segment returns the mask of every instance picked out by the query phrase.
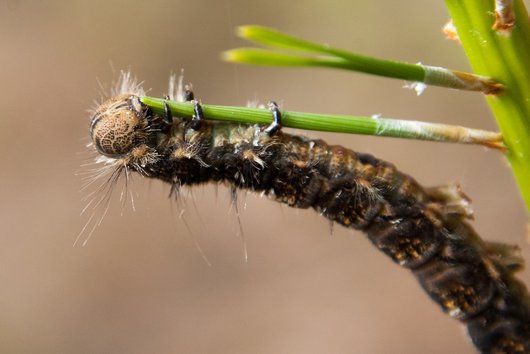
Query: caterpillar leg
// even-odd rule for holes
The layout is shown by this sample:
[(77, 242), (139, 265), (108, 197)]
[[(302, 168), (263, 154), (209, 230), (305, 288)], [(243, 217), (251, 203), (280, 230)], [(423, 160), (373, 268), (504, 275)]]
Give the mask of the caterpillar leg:
[(276, 102), (272, 101), (271, 100), (268, 104), (269, 109), (272, 113), (273, 119), (272, 123), (263, 131), (266, 133), (270, 136), (274, 135), (275, 133), (281, 129), (281, 113)]
[(201, 123), (204, 118), (204, 114), (203, 113), (201, 104), (196, 100), (192, 100), (192, 102), (194, 106), (194, 113), (193, 117), (191, 121), (191, 125), (190, 125), (192, 129), (196, 130), (200, 129)]
[(191, 123), (191, 128), (195, 130), (201, 129), (200, 128), (201, 124), (201, 120), (205, 119), (204, 118), (201, 105), (200, 104), (195, 98), (194, 92), (192, 90), (191, 85), (186, 85), (185, 88), (184, 98), (186, 102), (192, 102), (194, 106), (194, 114)]
[[(161, 130), (164, 133), (168, 133), (173, 123), (173, 118), (172, 113), (167, 102), (164, 102), (164, 115), (160, 125), (162, 125)], [(169, 96), (165, 96), (164, 98), (165, 100), (169, 100)]]
[(190, 85), (186, 85), (185, 88), (184, 98), (186, 102), (190, 102), (194, 100), (194, 94), (191, 87), (191, 83)]
[(139, 97), (135, 95), (131, 95), (127, 100), (127, 106), (129, 110), (133, 112), (138, 116), (142, 118), (147, 120), (149, 127), (153, 124), (154, 117), (155, 117), (152, 112), (151, 108), (142, 103)]

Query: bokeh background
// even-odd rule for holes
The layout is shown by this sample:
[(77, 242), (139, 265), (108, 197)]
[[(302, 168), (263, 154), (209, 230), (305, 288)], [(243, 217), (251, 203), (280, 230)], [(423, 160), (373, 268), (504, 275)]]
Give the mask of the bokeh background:
[[(72, 245), (89, 217), (80, 213), (84, 206), (81, 175), (91, 154), (87, 152), (89, 115), (87, 111), (99, 97), (99, 82), (108, 88), (121, 69), (131, 68), (155, 97), (166, 93), (168, 74), (183, 69), (203, 103), (244, 105), (248, 99), (276, 100), (287, 110), (394, 117), (448, 123), (487, 129), (497, 129), (482, 95), (429, 87), (422, 97), (403, 87), (404, 82), (339, 71), (234, 66), (220, 61), (220, 52), (245, 44), (232, 35), (236, 25), (253, 24), (267, 25), (306, 38), (376, 56), (467, 70), (469, 66), (459, 44), (445, 40), (440, 30), (449, 16), (441, 0), (320, 1), (238, 0), (80, 2), (4, 0), (0, 2), (0, 74), (2, 89), (0, 104), (0, 353), (473, 353), (463, 328), (431, 302), (410, 274), (377, 251), (362, 234), (336, 226), (331, 232), (329, 223), (311, 210), (295, 210), (251, 194), (238, 196), (243, 237), (238, 236), (238, 219), (225, 187), (206, 186), (193, 189), (176, 202), (168, 199), (169, 186), (134, 176), (135, 212), (129, 202), (123, 209), (117, 189), (106, 217), (85, 247)], [(389, 160), (427, 186), (459, 182), (474, 202), (476, 228), (485, 239), (520, 244), (526, 259), (530, 259), (530, 248), (527, 241), (527, 215), (509, 169), (500, 154), (480, 147), (310, 132), (306, 133)], [(249, 258), (244, 262), (242, 237), (246, 241)], [(530, 272), (524, 271), (520, 276), (530, 285)]]

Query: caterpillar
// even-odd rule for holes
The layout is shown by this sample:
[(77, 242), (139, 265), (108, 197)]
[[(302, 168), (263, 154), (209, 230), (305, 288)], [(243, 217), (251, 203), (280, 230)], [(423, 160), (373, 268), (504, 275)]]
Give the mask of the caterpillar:
[[(233, 188), (263, 193), (273, 200), (298, 208), (312, 208), (331, 221), (364, 232), (375, 246), (401, 266), (410, 270), (430, 297), (448, 314), (464, 323), (475, 346), (483, 353), (530, 353), (530, 298), (524, 286), (513, 274), (523, 267), (512, 246), (482, 241), (467, 221), (471, 217), (467, 197), (456, 187), (425, 188), (411, 177), (397, 170), (395, 166), (369, 154), (355, 152), (345, 147), (329, 145), (323, 141), (285, 133), (280, 128), (280, 113), (276, 106), (272, 106), (274, 122), (267, 127), (204, 120), (199, 103), (195, 104), (195, 119), (173, 118), (168, 107), (164, 116), (155, 115), (143, 104), (138, 90), (126, 90), (136, 85), (123, 85), (124, 89), (104, 102), (95, 110), (91, 121), (90, 132), (94, 147), (113, 171), (113, 180), (123, 172), (134, 171), (145, 177), (165, 181), (175, 193), (182, 187), (210, 183), (223, 183)], [(188, 90), (188, 100), (194, 97)]]

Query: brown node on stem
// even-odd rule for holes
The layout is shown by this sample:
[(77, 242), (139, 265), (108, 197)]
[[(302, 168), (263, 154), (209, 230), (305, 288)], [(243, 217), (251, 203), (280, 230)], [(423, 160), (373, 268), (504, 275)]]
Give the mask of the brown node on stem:
[(484, 77), (477, 77), (476, 75), (472, 75), (468, 73), (463, 72), (453, 71), (453, 72), (457, 78), (471, 87), (477, 88), (475, 89), (487, 95), (493, 95), (501, 93), (505, 86), (502, 84), (492, 79)]
[(513, 7), (513, 0), (495, 0), (495, 11), (494, 13), (495, 17), (495, 21), (492, 27), (493, 30), (506, 34), (510, 33), (512, 28), (515, 24), (515, 13)]

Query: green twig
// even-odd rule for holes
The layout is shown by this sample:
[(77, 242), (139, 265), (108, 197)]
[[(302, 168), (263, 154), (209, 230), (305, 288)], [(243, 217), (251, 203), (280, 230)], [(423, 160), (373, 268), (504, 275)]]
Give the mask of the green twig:
[(506, 1), (459, 0), (446, 0), (446, 4), (452, 17), (465, 52), (475, 72), (495, 78), (504, 83), (506, 87), (502, 94), (487, 99), (497, 121), (508, 149), (506, 156), (511, 166), (528, 209), (530, 210), (530, 67), (530, 22), (522, 0)]
[(432, 85), (467, 90), (478, 91), (488, 94), (495, 94), (501, 91), (503, 86), (499, 83), (487, 77), (443, 68), (419, 64), (413, 64), (381, 59), (358, 54), (297, 38), (265, 27), (255, 26), (243, 26), (238, 29), (239, 36), (250, 41), (276, 49), (286, 49), (294, 53), (288, 54), (272, 50), (249, 48), (239, 48), (224, 53), (225, 60), (241, 63), (263, 65), (288, 66), (298, 66), (307, 67), (314, 66), (338, 68), (393, 78), (400, 79)]
[[(286, 111), (282, 111), (282, 126), (301, 129), (370, 135), (445, 142), (454, 142), (468, 144), (478, 144), (498, 149), (503, 149), (502, 137), (499, 133), (450, 125), (364, 116), (331, 115)], [(271, 122), (271, 112), (266, 109), (213, 105), (201, 105), (206, 119), (252, 124), (267, 124)], [(150, 107), (155, 113), (163, 114), (166, 101), (174, 114), (186, 118), (191, 118), (194, 113), (192, 104), (173, 101), (167, 101), (163, 99), (145, 96), (141, 98), (142, 102)]]

